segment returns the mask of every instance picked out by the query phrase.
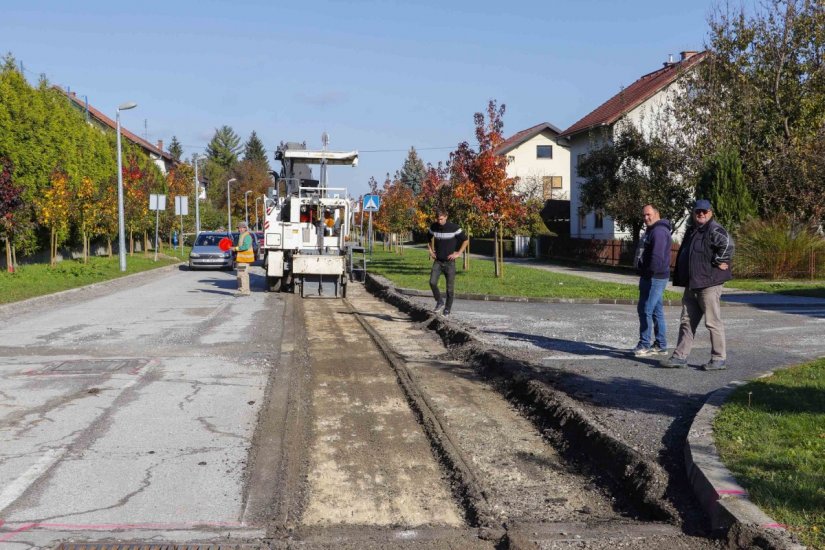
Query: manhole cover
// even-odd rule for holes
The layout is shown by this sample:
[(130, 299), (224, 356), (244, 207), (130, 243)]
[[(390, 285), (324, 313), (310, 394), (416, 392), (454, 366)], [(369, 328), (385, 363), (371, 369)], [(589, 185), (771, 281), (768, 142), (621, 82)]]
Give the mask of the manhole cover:
[(40, 372), (46, 373), (67, 374), (97, 374), (121, 371), (137, 371), (149, 362), (147, 359), (117, 359), (95, 360), (82, 359), (76, 360), (57, 361), (47, 364)]
[(269, 546), (229, 543), (207, 544), (209, 543), (189, 543), (185, 544), (167, 543), (124, 542), (118, 543), (85, 543), (62, 543), (53, 550), (269, 550)]

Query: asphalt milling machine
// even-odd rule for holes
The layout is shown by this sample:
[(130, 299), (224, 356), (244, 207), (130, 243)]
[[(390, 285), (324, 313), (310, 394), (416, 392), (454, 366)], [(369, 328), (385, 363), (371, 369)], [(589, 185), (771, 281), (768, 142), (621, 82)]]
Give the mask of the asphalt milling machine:
[[(345, 188), (332, 188), (327, 185), (327, 167), (335, 165), (344, 166), (358, 166), (358, 151), (343, 152), (323, 150), (307, 150), (305, 144), (283, 143), (275, 151), (275, 160), (280, 161), (283, 168), (265, 197), (264, 254), (267, 286), (270, 291), (297, 292), (303, 297), (345, 297), (347, 281), (364, 279), (366, 260), (363, 247), (359, 243), (348, 241), (352, 224), (352, 203)], [(311, 165), (319, 165), (320, 179), (313, 179)]]

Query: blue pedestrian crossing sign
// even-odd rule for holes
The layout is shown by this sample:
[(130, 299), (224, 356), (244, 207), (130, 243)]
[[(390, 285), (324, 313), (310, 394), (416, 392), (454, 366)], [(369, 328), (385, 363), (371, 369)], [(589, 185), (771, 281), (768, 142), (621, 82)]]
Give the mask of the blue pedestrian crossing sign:
[(378, 212), (380, 205), (380, 195), (371, 195), (369, 194), (364, 196), (363, 201), (363, 210), (366, 212)]

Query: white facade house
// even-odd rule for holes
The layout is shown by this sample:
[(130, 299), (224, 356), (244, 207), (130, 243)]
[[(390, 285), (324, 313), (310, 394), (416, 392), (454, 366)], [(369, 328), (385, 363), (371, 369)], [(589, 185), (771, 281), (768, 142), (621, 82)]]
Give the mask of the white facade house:
[(518, 132), (505, 141), (495, 150), (496, 155), (507, 157), (507, 177), (518, 177), (516, 191), (544, 200), (551, 199), (569, 200), (570, 196), (570, 150), (559, 142), (560, 129), (546, 122)]
[(562, 142), (568, 144), (571, 162), (570, 223), (571, 237), (602, 240), (621, 239), (630, 235), (620, 229), (613, 219), (599, 212), (586, 211), (581, 207), (580, 189), (584, 179), (578, 176), (577, 165), (591, 151), (612, 140), (615, 133), (620, 132), (623, 125), (633, 125), (646, 135), (656, 131), (656, 125), (672, 98), (680, 89), (679, 78), (703, 59), (706, 54), (692, 51), (681, 52), (680, 61), (664, 63), (663, 67), (640, 78), (567, 129), (561, 135)]
[[(141, 148), (157, 166), (165, 176), (169, 171), (177, 162), (171, 154), (163, 150), (163, 143), (161, 139), (154, 145), (130, 131), (121, 124), (121, 132), (122, 138)], [(57, 86), (53, 87), (68, 95), (67, 96), (75, 107), (85, 112), (89, 122), (106, 131), (116, 131), (117, 127), (116, 122), (100, 111), (79, 98), (74, 92), (69, 93)]]

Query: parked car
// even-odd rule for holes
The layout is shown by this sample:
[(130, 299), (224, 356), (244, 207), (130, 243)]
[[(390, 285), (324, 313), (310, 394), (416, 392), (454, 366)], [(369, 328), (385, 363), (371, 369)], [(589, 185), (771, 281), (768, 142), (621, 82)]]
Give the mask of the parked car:
[[(224, 232), (205, 231), (198, 234), (194, 244), (190, 252), (188, 265), (190, 269), (234, 269), (234, 253), (231, 251), (222, 251), (219, 246), (219, 242), (230, 235)], [(237, 233), (234, 238), (237, 240)]]

